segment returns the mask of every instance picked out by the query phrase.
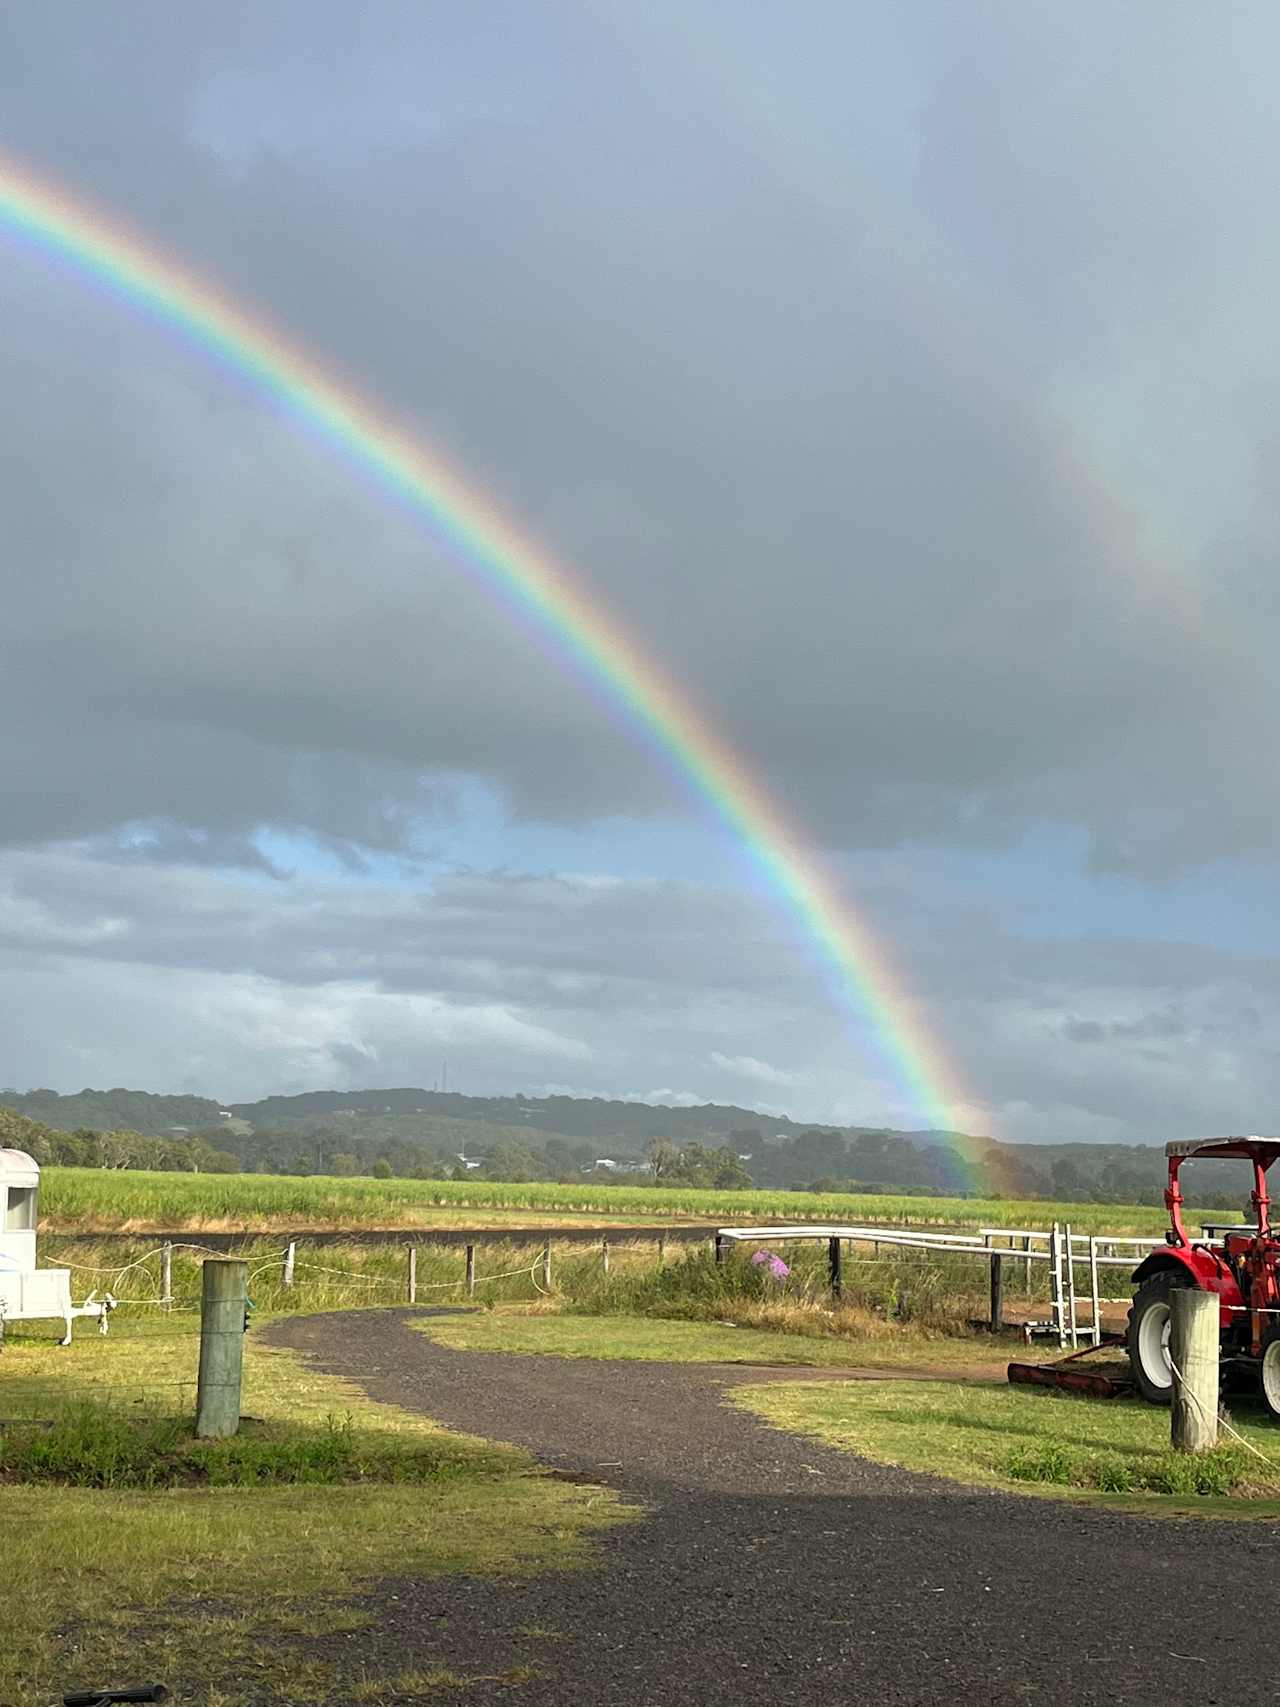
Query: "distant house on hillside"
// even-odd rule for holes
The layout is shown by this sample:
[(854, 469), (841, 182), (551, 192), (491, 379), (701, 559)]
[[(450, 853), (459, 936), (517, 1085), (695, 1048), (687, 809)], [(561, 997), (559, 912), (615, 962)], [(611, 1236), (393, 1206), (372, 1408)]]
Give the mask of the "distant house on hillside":
[(481, 1168), (484, 1164), (484, 1158), (470, 1158), (463, 1154), (459, 1153), (456, 1156), (457, 1162), (469, 1171)]

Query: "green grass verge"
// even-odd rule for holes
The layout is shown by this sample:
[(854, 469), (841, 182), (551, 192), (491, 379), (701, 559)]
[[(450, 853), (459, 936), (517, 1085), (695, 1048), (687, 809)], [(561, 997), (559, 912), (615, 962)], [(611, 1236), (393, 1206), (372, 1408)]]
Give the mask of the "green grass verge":
[(850, 1367), (899, 1369), (910, 1367), (959, 1368), (1002, 1378), (1008, 1353), (979, 1338), (924, 1337), (917, 1333), (888, 1334), (851, 1339), (813, 1336), (712, 1323), (622, 1316), (589, 1316), (523, 1312), (515, 1307), (455, 1316), (422, 1318), (412, 1324), (435, 1342), (456, 1349), (583, 1358), (703, 1363), (742, 1363), (764, 1366)]
[(518, 1213), (523, 1221), (587, 1216), (601, 1225), (610, 1218), (694, 1218), (716, 1223), (750, 1219), (775, 1222), (831, 1221), (963, 1227), (1046, 1227), (1052, 1220), (1069, 1221), (1077, 1231), (1160, 1233), (1166, 1218), (1160, 1207), (938, 1198), (868, 1194), (819, 1194), (764, 1190), (724, 1191), (653, 1187), (358, 1179), (253, 1175), (204, 1175), (48, 1167), (42, 1175), (42, 1224), (50, 1230), (261, 1230), (301, 1228), (469, 1226), (500, 1225), (503, 1215)]
[[(780, 1429), (812, 1436), (866, 1458), (963, 1482), (1144, 1512), (1276, 1519), (1280, 1514), (1280, 1429), (1248, 1412), (1232, 1418), (1232, 1426), (1269, 1461), (1265, 1463), (1230, 1441), (1200, 1469), (1169, 1451), (1169, 1412), (1137, 1402), (1089, 1400), (1045, 1391), (892, 1381), (859, 1385), (822, 1382), (737, 1388), (727, 1399)], [(1197, 1474), (1207, 1492), (1196, 1492)]]
[[(308, 1369), (287, 1351), (260, 1346), (251, 1335), (246, 1348), (245, 1414), (257, 1419), (245, 1438), (275, 1482), (300, 1470), (303, 1485), (185, 1486), (158, 1491), (8, 1482), (0, 1486), (0, 1522), (5, 1538), (5, 1593), (0, 1599), (0, 1703), (38, 1702), (106, 1678), (165, 1680), (180, 1698), (219, 1707), (269, 1700), (300, 1702), (392, 1698), (392, 1684), (367, 1672), (348, 1679), (339, 1662), (307, 1654), (307, 1640), (368, 1623), (358, 1597), (381, 1577), (455, 1572), (520, 1574), (587, 1563), (592, 1532), (626, 1514), (611, 1494), (537, 1475), (526, 1455), (446, 1432), (425, 1419), (368, 1401), (355, 1387)], [(125, 1323), (104, 1339), (86, 1334), (67, 1350), (23, 1330), (11, 1329), (2, 1358), (0, 1419), (31, 1439), (22, 1419), (91, 1418), (90, 1406), (108, 1406), (117, 1432), (137, 1424), (178, 1438), (191, 1411), (197, 1341), (191, 1323), (164, 1322), (130, 1332)], [(341, 1485), (313, 1485), (308, 1470), (343, 1429), (361, 1443), (363, 1480), (350, 1481), (351, 1463), (325, 1475)], [(113, 1439), (87, 1429), (78, 1464), (113, 1462)]]

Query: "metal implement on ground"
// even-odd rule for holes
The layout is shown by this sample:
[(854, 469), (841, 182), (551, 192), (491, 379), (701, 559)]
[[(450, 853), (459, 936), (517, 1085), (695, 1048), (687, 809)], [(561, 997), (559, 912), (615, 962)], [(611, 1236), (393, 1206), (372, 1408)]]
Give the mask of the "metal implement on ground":
[(1114, 1351), (1125, 1344), (1122, 1336), (1105, 1334), (1097, 1345), (1090, 1344), (1054, 1363), (1044, 1364), (1015, 1361), (1008, 1363), (1007, 1378), (1013, 1384), (1051, 1387), (1099, 1398), (1118, 1398), (1132, 1393), (1135, 1385), (1130, 1371), (1123, 1366), (1085, 1367), (1084, 1360), (1106, 1351)]

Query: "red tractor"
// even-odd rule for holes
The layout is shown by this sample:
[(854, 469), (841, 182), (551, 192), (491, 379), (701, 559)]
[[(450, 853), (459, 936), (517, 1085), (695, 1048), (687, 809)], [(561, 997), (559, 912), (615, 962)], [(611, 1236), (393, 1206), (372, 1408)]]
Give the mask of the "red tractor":
[[(1150, 1253), (1132, 1275), (1137, 1287), (1129, 1317), (1126, 1346), (1136, 1384), (1145, 1400), (1166, 1405), (1171, 1400), (1172, 1380), (1169, 1351), (1171, 1291), (1179, 1287), (1194, 1287), (1218, 1294), (1220, 1305), (1220, 1344), (1224, 1376), (1243, 1376), (1258, 1383), (1270, 1414), (1280, 1421), (1280, 1244), (1270, 1228), (1266, 1173), (1280, 1153), (1280, 1138), (1248, 1136), (1167, 1143), (1168, 1184), (1163, 1198), (1172, 1220), (1168, 1242)], [(1193, 1241), (1184, 1227), (1179, 1173), (1184, 1162), (1192, 1158), (1248, 1159), (1253, 1168), (1252, 1222), (1235, 1226), (1213, 1223), (1204, 1224), (1205, 1239)]]

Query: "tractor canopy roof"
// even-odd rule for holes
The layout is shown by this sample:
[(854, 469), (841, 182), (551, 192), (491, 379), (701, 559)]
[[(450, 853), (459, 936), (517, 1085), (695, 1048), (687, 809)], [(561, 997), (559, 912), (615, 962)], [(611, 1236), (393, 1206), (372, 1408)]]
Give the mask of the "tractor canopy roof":
[(1267, 1167), (1280, 1155), (1280, 1137), (1250, 1135), (1246, 1136), (1230, 1136), (1167, 1142), (1165, 1148), (1166, 1157), (1227, 1159), (1236, 1158), (1255, 1159)]

